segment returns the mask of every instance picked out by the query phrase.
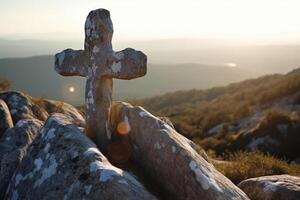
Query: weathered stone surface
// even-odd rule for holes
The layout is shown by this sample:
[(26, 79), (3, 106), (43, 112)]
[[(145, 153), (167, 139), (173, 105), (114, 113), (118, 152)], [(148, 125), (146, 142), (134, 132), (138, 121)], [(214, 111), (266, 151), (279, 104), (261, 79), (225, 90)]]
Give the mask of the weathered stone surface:
[(166, 117), (158, 117), (158, 118), (167, 124), (171, 127), (174, 128), (174, 126), (170, 119)]
[(97, 148), (77, 127), (73, 125), (74, 119), (62, 114), (53, 114), (45, 123), (38, 136), (29, 148), (27, 154), (22, 161), (14, 175), (10, 183), (6, 198), (11, 199), (92, 199), (114, 200), (127, 199), (133, 200), (148, 199), (156, 199), (144, 189), (144, 188), (133, 176), (126, 172), (111, 165), (107, 159), (99, 152)]
[(212, 164), (208, 162), (197, 152), (193, 143), (178, 133), (166, 123), (158, 118), (152, 115), (141, 107), (134, 107), (128, 104), (119, 102), (118, 104), (113, 106), (112, 113), (112, 122), (118, 135), (114, 136), (117, 138), (119, 137), (124, 141), (128, 141), (131, 147), (132, 159), (137, 163), (164, 188), (178, 199), (186, 200), (203, 199), (209, 200), (214, 199), (248, 199), (244, 192), (237, 187), (228, 179), (214, 168)]
[(109, 129), (110, 107), (111, 109), (112, 96), (113, 78), (129, 80), (143, 76), (146, 74), (146, 69), (147, 59), (146, 55), (139, 51), (129, 48), (123, 50), (118, 52), (114, 52), (111, 44), (113, 32), (113, 27), (109, 11), (102, 9), (98, 9), (90, 12), (86, 19), (85, 28), (85, 39), (84, 50), (77, 50), (67, 49), (55, 55), (55, 70), (60, 74), (64, 76), (82, 76), (87, 78), (85, 95), (86, 107), (86, 134), (100, 147), (101, 151), (106, 152), (107, 150), (107, 146), (111, 138), (111, 134)]
[(75, 124), (81, 127), (85, 127), (85, 122), (82, 116), (75, 107), (71, 105), (64, 102), (45, 99), (43, 98), (34, 98), (28, 95), (21, 92), (10, 91), (6, 92), (0, 93), (0, 99), (5, 101), (11, 113), (12, 118), (14, 123), (16, 123), (22, 119), (38, 119), (44, 122), (50, 114), (55, 113), (62, 113), (71, 117), (74, 119), (74, 124)]
[(13, 122), (8, 108), (6, 104), (3, 100), (0, 99), (0, 138), (1, 138), (4, 132), (8, 129), (13, 127)]
[[(24, 119), (38, 119), (44, 121), (47, 117), (47, 113), (37, 105), (34, 104), (31, 97), (23, 93), (19, 92), (9, 91), (11, 92), (6, 92), (0, 93), (0, 99), (4, 100), (9, 108), (14, 124), (16, 124), (19, 120)], [(36, 111), (35, 113), (33, 112)]]
[(0, 200), (4, 197), (5, 192), (12, 177), (14, 172), (26, 153), (28, 147), (32, 142), (37, 135), (39, 129), (42, 125), (41, 121), (34, 119), (26, 119), (24, 120), (19, 120), (17, 124), (13, 128), (9, 129), (5, 132), (3, 136), (0, 140)]
[(300, 198), (300, 177), (298, 177), (287, 175), (275, 175), (271, 176), (266, 176), (248, 179), (243, 181), (238, 185), (251, 199), (258, 200), (299, 200)]
[(48, 113), (48, 115), (55, 113), (61, 113), (72, 118), (74, 122), (73, 124), (74, 124), (80, 127), (85, 127), (85, 121), (83, 117), (78, 111), (75, 107), (69, 104), (64, 102), (51, 100), (48, 99), (44, 99), (43, 102), (43, 107)]

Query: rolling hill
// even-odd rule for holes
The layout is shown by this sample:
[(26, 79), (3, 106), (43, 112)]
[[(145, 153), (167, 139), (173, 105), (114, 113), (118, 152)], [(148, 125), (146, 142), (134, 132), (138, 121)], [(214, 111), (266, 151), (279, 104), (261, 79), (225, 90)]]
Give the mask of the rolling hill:
[[(150, 64), (148, 66), (148, 71), (145, 77), (129, 81), (114, 80), (114, 94), (116, 99), (133, 98), (141, 98), (148, 97), (178, 90), (199, 89), (205, 89), (210, 87), (222, 85), (238, 81), (257, 76), (257, 74), (246, 69), (235, 67), (236, 68), (219, 65), (187, 64)], [(76, 104), (82, 104), (84, 99), (83, 97), (84, 93), (85, 82), (84, 78), (78, 77), (63, 77), (59, 75), (54, 71), (53, 60), (53, 56), (39, 56), (23, 58), (12, 58), (0, 59), (0, 78), (10, 80), (12, 85), (12, 89), (27, 92), (35, 96), (41, 96), (53, 99), (59, 99)], [(72, 86), (75, 88), (75, 92), (71, 93), (67, 89)]]
[(182, 134), (192, 139), (206, 150), (210, 149), (214, 151), (218, 154), (222, 154), (228, 151), (235, 151), (240, 150), (252, 151), (259, 150), (267, 152), (280, 157), (292, 160), (300, 157), (299, 150), (300, 137), (299, 133), (300, 129), (300, 70), (296, 69), (284, 75), (280, 74), (268, 75), (235, 83), (222, 87), (216, 87), (206, 90), (196, 90), (180, 91), (150, 98), (139, 100), (133, 100), (131, 103), (141, 105), (157, 115), (170, 118), (177, 130)]

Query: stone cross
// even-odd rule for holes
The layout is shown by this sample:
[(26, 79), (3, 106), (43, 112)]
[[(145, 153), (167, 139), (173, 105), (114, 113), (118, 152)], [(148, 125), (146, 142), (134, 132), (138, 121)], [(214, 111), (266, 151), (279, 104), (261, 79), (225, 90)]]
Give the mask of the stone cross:
[(85, 104), (86, 102), (86, 133), (98, 146), (102, 151), (106, 152), (106, 149), (111, 137), (110, 126), (110, 114), (112, 102), (112, 96), (113, 78), (128, 80), (144, 76), (147, 70), (147, 58), (145, 54), (140, 51), (128, 48), (118, 52), (114, 52), (112, 48), (112, 43), (113, 27), (109, 11), (104, 9), (98, 9), (90, 12), (87, 17), (85, 24), (85, 37), (84, 50), (77, 50), (67, 49), (55, 55), (55, 71), (64, 76), (79, 76), (86, 77)]

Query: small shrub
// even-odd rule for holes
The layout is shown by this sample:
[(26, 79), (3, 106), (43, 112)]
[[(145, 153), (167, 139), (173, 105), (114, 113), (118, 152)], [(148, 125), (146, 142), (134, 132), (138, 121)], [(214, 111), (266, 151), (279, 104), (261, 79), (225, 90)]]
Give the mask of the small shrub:
[(221, 141), (214, 137), (209, 137), (199, 140), (195, 139), (194, 141), (200, 146), (204, 149), (207, 150), (212, 149), (210, 150), (216, 149), (216, 148), (221, 142)]
[(34, 99), (33, 97), (33, 102), (36, 106), (44, 108), (46, 106), (44, 100), (46, 99), (43, 97), (35, 97)]
[(64, 109), (63, 108), (64, 102), (60, 101), (58, 101), (54, 104), (47, 102), (46, 102), (44, 97), (35, 97), (34, 99), (33, 97), (33, 102), (35, 107), (39, 109), (44, 109), (50, 113), (64, 113)]
[(289, 113), (285, 111), (278, 109), (273, 109), (269, 110), (265, 117), (262, 121), (260, 125), (263, 128), (272, 128), (276, 127), (277, 124), (282, 124), (289, 123), (291, 121), (289, 115)]
[(9, 81), (7, 80), (0, 80), (0, 91), (4, 91), (9, 89), (11, 85)]
[(64, 102), (61, 101), (57, 103), (52, 112), (55, 113), (64, 113), (64, 109), (63, 108)]

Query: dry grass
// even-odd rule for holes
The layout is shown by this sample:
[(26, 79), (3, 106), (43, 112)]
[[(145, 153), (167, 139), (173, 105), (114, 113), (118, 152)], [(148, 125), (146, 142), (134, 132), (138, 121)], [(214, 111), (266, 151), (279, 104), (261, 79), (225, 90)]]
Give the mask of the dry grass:
[(290, 164), (283, 160), (278, 159), (270, 155), (259, 152), (238, 152), (229, 154), (223, 157), (230, 162), (213, 162), (216, 168), (233, 182), (237, 184), (243, 180), (250, 178), (269, 175), (289, 174), (292, 175), (300, 175), (300, 165)]
[(84, 117), (85, 117), (85, 111), (86, 113), (85, 109), (85, 105), (78, 105), (80, 106), (76, 106), (76, 108), (80, 114)]
[(45, 101), (45, 98), (43, 97), (34, 97), (33, 100), (34, 106), (35, 106), (40, 109), (44, 109), (49, 113), (64, 113), (64, 108), (63, 110), (64, 102), (60, 101), (56, 101), (55, 104), (50, 103)]
[(6, 80), (4, 80), (0, 79), (0, 91), (4, 91), (9, 89), (11, 85), (10, 81)]

